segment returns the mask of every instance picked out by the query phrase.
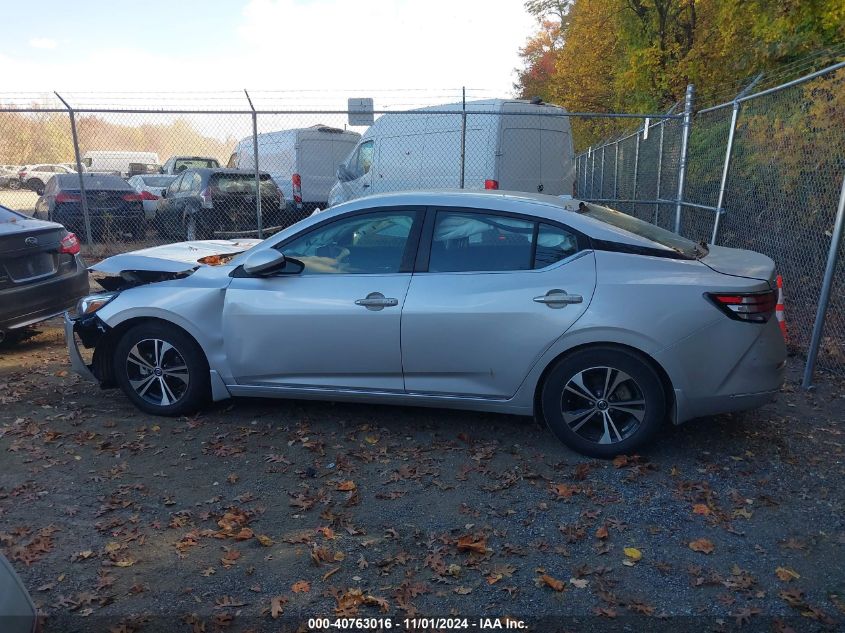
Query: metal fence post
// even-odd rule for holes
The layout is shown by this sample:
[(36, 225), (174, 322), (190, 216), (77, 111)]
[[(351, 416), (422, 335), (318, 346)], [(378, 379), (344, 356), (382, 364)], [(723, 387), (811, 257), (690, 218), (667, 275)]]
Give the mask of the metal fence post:
[(719, 191), (716, 204), (716, 212), (711, 240), (711, 244), (715, 244), (717, 238), (721, 215), (725, 212), (724, 207), (724, 201), (726, 193), (726, 188), (731, 161), (738, 115), (741, 107), (740, 102), (734, 100), (731, 116), (729, 132), (722, 172)]
[(591, 146), (589, 146), (584, 158), (584, 187), (582, 197), (586, 199), (588, 198), (587, 189), (587, 170), (589, 158), (591, 150)]
[(466, 142), (466, 127), (467, 123), (466, 102), (466, 91), (464, 86), (462, 89), (462, 110), (461, 133), (460, 165), (460, 189), (464, 189), (465, 185), (465, 164)]
[(683, 204), (686, 171), (687, 167), (689, 138), (692, 119), (692, 112), (694, 96), (694, 85), (688, 84), (685, 96), (680, 155), (676, 204), (674, 233), (680, 234), (681, 217)]
[(85, 240), (88, 245), (93, 244), (90, 218), (83, 174), (83, 170), (81, 156), (78, 139), (74, 110), (63, 97), (56, 92), (53, 92), (64, 105), (67, 108), (69, 115), (76, 166), (78, 175), (85, 233)]
[[(665, 119), (660, 120), (660, 128), (657, 165), (656, 182), (656, 188), (655, 199), (659, 201), (661, 193), (662, 163), (663, 159), (664, 139), (664, 129)], [(654, 218), (653, 224), (657, 225), (659, 218), (660, 202), (655, 203)]]
[(812, 385), (812, 380), (826, 317), (835, 270), (837, 266), (843, 235), (843, 226), (845, 226), (845, 175), (843, 179), (827, 261), (814, 324), (806, 362), (802, 385), (803, 389), (810, 389)]
[(256, 213), (258, 238), (263, 240), (263, 227), (260, 173), (258, 147), (258, 138), (257, 113), (246, 89), (243, 89), (252, 112), (253, 146), (253, 154), (255, 166), (256, 202)]
[(605, 152), (606, 144), (602, 144), (601, 161), (601, 167), (599, 189), (599, 197), (604, 199), (604, 192), (603, 185), (604, 181), (605, 161)]
[[(641, 135), (638, 130), (635, 136), (634, 172), (632, 198), (631, 199), (637, 201), (638, 187), (639, 159), (640, 149), (640, 139)], [(634, 201), (633, 208), (634, 215), (637, 213), (637, 205)]]
[(612, 198), (617, 199), (617, 184), (618, 176), (619, 154), (619, 143), (618, 139), (614, 142), (615, 148), (614, 170), (613, 181), (613, 193)]
[(596, 152), (594, 149), (592, 152), (592, 160), (590, 170), (590, 198), (595, 198), (594, 191), (595, 162)]

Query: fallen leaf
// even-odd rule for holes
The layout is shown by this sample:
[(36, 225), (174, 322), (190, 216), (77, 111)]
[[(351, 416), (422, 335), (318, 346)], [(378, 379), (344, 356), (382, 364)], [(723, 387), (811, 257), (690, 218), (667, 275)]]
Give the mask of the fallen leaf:
[(627, 557), (633, 561), (639, 561), (642, 557), (641, 551), (636, 548), (630, 547), (626, 547), (623, 551), (626, 557)]
[(473, 590), (474, 589), (462, 586), (459, 586), (454, 589), (454, 593), (461, 595), (466, 595), (472, 592)]
[(562, 592), (565, 587), (565, 583), (547, 574), (542, 574), (537, 580), (538, 586), (547, 586), (557, 592)]
[(273, 619), (276, 619), (282, 615), (284, 611), (284, 606), (289, 600), (283, 596), (277, 596), (271, 599), (271, 610), (270, 614)]
[(254, 535), (253, 530), (247, 527), (243, 527), (233, 538), (238, 541), (244, 541), (252, 539)]
[(558, 499), (568, 499), (579, 492), (580, 488), (564, 483), (550, 485), (550, 490), (556, 495)]
[(695, 514), (706, 516), (711, 514), (710, 508), (705, 504), (694, 504), (692, 512)]
[(337, 485), (336, 489), (339, 491), (351, 491), (357, 488), (356, 484), (350, 480), (342, 481)]
[(486, 538), (482, 537), (476, 537), (472, 535), (467, 535), (460, 538), (457, 543), (457, 547), (459, 551), (470, 551), (482, 554), (487, 553)]
[(618, 469), (628, 465), (629, 460), (628, 456), (624, 455), (618, 455), (613, 459), (613, 463), (614, 467)]
[(577, 588), (581, 589), (586, 588), (588, 584), (588, 580), (582, 579), (570, 578), (569, 584)]
[(265, 535), (257, 535), (256, 538), (263, 547), (269, 547), (273, 545), (274, 541), (269, 536)]
[(703, 538), (698, 539), (688, 543), (688, 547), (692, 550), (698, 552), (706, 554), (712, 553), (715, 549), (714, 544), (710, 540)]
[(309, 592), (311, 587), (309, 582), (304, 580), (295, 582), (292, 586), (291, 589), (293, 593), (305, 593)]
[(609, 535), (608, 529), (604, 524), (596, 530), (595, 535), (597, 539), (606, 539)]
[(791, 569), (783, 567), (779, 567), (775, 569), (775, 573), (780, 580), (784, 582), (788, 582), (800, 578), (800, 576), (798, 573)]

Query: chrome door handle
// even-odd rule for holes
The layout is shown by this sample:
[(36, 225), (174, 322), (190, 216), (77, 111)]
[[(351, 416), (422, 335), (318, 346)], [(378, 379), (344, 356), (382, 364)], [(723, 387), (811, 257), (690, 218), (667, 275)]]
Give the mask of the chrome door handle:
[(542, 303), (551, 308), (562, 308), (570, 304), (583, 303), (583, 296), (575, 294), (570, 294), (563, 290), (555, 289), (549, 291), (546, 295), (534, 297), (533, 302)]
[(380, 293), (375, 292), (368, 294), (366, 298), (356, 300), (354, 304), (365, 307), (370, 310), (380, 310), (386, 307), (393, 307), (398, 305), (398, 299), (385, 297)]

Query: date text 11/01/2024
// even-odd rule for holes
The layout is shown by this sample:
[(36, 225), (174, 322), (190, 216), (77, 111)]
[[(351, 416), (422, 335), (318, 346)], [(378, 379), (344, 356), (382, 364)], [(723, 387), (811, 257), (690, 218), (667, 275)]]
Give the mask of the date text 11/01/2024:
[(395, 629), (401, 631), (446, 630), (450, 629), (459, 630), (527, 630), (528, 626), (524, 621), (508, 617), (496, 618), (486, 617), (475, 619), (455, 617), (445, 618), (404, 618), (376, 617), (374, 618), (309, 618), (308, 623), (308, 630), (314, 631), (338, 629), (343, 630), (384, 630)]

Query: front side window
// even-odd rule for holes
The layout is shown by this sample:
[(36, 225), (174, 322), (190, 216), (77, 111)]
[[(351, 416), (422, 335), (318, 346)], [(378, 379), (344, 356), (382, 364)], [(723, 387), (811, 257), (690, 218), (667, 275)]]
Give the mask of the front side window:
[(347, 167), (354, 179), (359, 178), (369, 172), (372, 166), (374, 151), (374, 141), (364, 141), (352, 155), (349, 160)]
[(533, 267), (532, 259), (535, 222), (492, 214), (449, 212), (439, 211), (436, 216), (429, 262), (429, 272), (467, 272), (527, 270)]
[(302, 274), (330, 274), (334, 273), (359, 274), (384, 274), (399, 273), (402, 269), (409, 243), (409, 237), (417, 215), (416, 211), (386, 211), (357, 215), (341, 219), (308, 232), (279, 247), (286, 256), (302, 261), (305, 267)]

